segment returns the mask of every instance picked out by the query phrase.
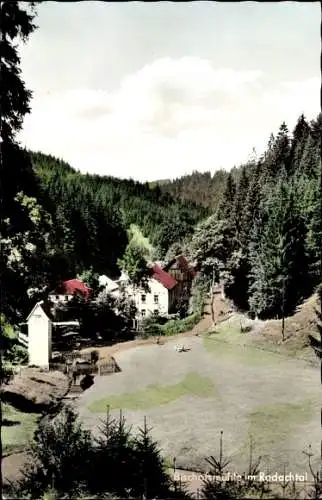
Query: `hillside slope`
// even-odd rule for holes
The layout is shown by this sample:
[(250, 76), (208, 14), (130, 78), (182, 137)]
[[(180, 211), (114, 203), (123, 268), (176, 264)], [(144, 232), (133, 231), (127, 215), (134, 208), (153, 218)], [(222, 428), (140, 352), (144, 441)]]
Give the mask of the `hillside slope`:
[[(219, 207), (226, 185), (229, 172), (221, 169), (212, 174), (209, 172), (194, 172), (172, 180), (164, 180), (156, 181), (153, 185), (158, 185), (163, 193), (168, 194), (179, 200), (186, 202), (192, 201), (214, 211)], [(230, 172), (236, 182), (238, 182), (242, 167), (237, 168), (233, 168)]]
[[(311, 352), (309, 336), (319, 339), (318, 320), (318, 316), (317, 312), (320, 308), (318, 294), (316, 293), (303, 302), (297, 309), (294, 315), (285, 319), (285, 340), (283, 343), (284, 347), (294, 354), (300, 354), (301, 351), (306, 350)], [(281, 338), (282, 320), (267, 320), (261, 334), (265, 340), (277, 344), (281, 344)]]
[(75, 263), (75, 272), (92, 267), (98, 272), (115, 274), (117, 259), (123, 255), (127, 240), (127, 231), (133, 224), (139, 227), (143, 234), (160, 253), (168, 248), (176, 239), (192, 232), (195, 224), (207, 214), (207, 209), (191, 201), (183, 202), (174, 198), (171, 194), (162, 192), (159, 186), (151, 188), (148, 183), (142, 183), (131, 180), (123, 180), (112, 177), (86, 174), (82, 174), (63, 161), (51, 156), (33, 152), (29, 152), (34, 170), (40, 182), (40, 187), (43, 199), (47, 199), (46, 208), (51, 215), (57, 232), (56, 238), (64, 255), (68, 255), (70, 261)]

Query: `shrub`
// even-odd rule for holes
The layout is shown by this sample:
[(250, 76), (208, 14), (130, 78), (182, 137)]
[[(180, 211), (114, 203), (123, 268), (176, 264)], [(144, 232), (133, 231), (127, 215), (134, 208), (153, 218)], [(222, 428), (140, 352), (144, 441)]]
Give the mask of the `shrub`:
[(13, 377), (15, 373), (13, 365), (3, 360), (2, 365), (0, 372), (0, 383), (3, 384), (7, 384)]
[(28, 361), (28, 349), (18, 344), (14, 344), (11, 348), (6, 354), (6, 358), (10, 361), (15, 365), (26, 364)]
[(139, 335), (142, 339), (147, 338), (151, 336), (159, 336), (164, 335), (163, 331), (162, 330), (162, 325), (166, 320), (158, 315), (154, 314), (150, 316), (149, 316), (142, 321), (141, 325), (141, 329), (139, 333)]
[(190, 330), (200, 321), (201, 317), (200, 313), (194, 313), (186, 318), (182, 319), (170, 320), (166, 324), (162, 326), (163, 335), (168, 336), (174, 335), (176, 334), (183, 333)]

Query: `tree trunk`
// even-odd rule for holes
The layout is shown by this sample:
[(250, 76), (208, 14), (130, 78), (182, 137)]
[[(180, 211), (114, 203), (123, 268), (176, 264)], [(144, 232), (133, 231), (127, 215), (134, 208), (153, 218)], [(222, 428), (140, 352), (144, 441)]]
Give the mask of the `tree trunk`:
[(211, 294), (210, 298), (211, 302), (211, 313), (212, 325), (214, 328), (215, 324), (214, 306), (214, 295), (215, 277), (215, 272), (213, 268), (212, 278), (211, 289)]
[(224, 284), (225, 283), (222, 283), (221, 286), (221, 297), (224, 301), (225, 297)]

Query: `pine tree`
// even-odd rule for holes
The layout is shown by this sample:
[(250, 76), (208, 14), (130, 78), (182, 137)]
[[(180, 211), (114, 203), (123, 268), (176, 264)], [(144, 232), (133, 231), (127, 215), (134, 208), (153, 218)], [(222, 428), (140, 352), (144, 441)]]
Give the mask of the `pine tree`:
[(246, 167), (242, 167), (241, 174), (238, 184), (235, 197), (233, 211), (234, 226), (235, 226), (238, 239), (240, 240), (240, 238), (243, 228), (242, 229), (244, 207), (245, 205), (245, 201), (247, 197), (249, 185), (249, 180), (248, 176), (246, 172)]
[(290, 160), (291, 169), (294, 174), (299, 168), (300, 164), (303, 154), (306, 142), (308, 139), (310, 132), (310, 127), (305, 118), (303, 113), (299, 118), (295, 127), (293, 133), (291, 141)]
[(31, 91), (27, 90), (21, 76), (20, 59), (17, 46), (18, 41), (26, 42), (29, 37), (35, 29), (33, 22), (35, 15), (34, 2), (30, 2), (26, 10), (17, 2), (1, 1), (1, 39), (0, 43), (1, 53), (0, 71), (1, 77), (0, 107), (1, 111), (1, 125), (0, 129), (1, 141), (1, 164), (2, 172), (1, 179), (2, 191), (0, 195), (2, 218), (15, 212), (19, 218), (19, 208), (14, 201), (16, 194), (21, 191), (30, 196), (35, 196), (37, 192), (37, 183), (26, 151), (22, 150), (15, 141), (15, 136), (21, 129), (25, 115), (30, 112)]
[(296, 193), (293, 186), (280, 179), (274, 190), (269, 191), (261, 203), (261, 213), (252, 233), (250, 245), (250, 260), (251, 264), (250, 281), (250, 306), (254, 314), (269, 318), (273, 315), (283, 316), (292, 312), (301, 299), (305, 297), (308, 292), (308, 258), (305, 248), (305, 226), (303, 217), (299, 214), (294, 200)]
[(17, 48), (16, 41), (19, 40), (26, 42), (31, 33), (35, 30), (35, 26), (33, 22), (35, 15), (35, 2), (30, 2), (27, 10), (23, 9), (21, 5), (16, 2), (5, 1), (1, 3), (1, 86), (0, 101), (1, 117), (2, 121), (1, 126), (1, 137), (3, 143), (13, 143), (16, 134), (22, 127), (24, 116), (30, 112), (30, 104), (31, 92), (27, 90), (21, 78), (20, 59)]
[(316, 175), (321, 157), (320, 149), (316, 141), (311, 133), (307, 138), (304, 146), (302, 155), (299, 164), (299, 171), (309, 177), (314, 177)]
[(226, 187), (224, 192), (223, 197), (218, 213), (219, 218), (225, 220), (230, 220), (235, 199), (236, 191), (236, 184), (230, 172), (226, 182)]
[(290, 173), (290, 140), (287, 126), (284, 121), (280, 127), (275, 139), (272, 133), (268, 145), (268, 149), (263, 158), (263, 181), (266, 182), (275, 180), (282, 170), (285, 170), (285, 172)]
[(310, 274), (312, 282), (312, 286), (315, 287), (321, 278), (322, 246), (322, 192), (322, 170), (321, 159), (320, 161), (320, 176), (317, 182), (313, 181), (312, 186), (312, 195), (310, 209), (308, 214), (307, 235), (306, 243), (310, 262)]
[(124, 416), (120, 411), (120, 416), (118, 421), (110, 416), (109, 408), (105, 419), (99, 429), (99, 433), (95, 440), (95, 447), (90, 470), (88, 487), (90, 492), (97, 494), (111, 493), (119, 495), (123, 498), (127, 496), (127, 490), (133, 488), (133, 474), (137, 467), (134, 457), (133, 444), (133, 439), (131, 435), (131, 429), (127, 428)]
[(137, 466), (137, 476), (136, 474), (137, 487), (135, 492), (138, 497), (147, 498), (168, 498), (171, 484), (169, 477), (166, 473), (160, 451), (157, 446), (157, 443), (153, 441), (150, 434), (151, 430), (147, 427), (146, 416), (144, 419), (144, 426), (139, 428), (139, 432), (134, 441), (134, 447)]
[(261, 194), (261, 190), (262, 184), (261, 184), (263, 169), (262, 163), (259, 161), (253, 170), (252, 175), (249, 181), (249, 184), (242, 210), (241, 219), (240, 239), (242, 247), (244, 248), (248, 245), (249, 239), (249, 235), (252, 228), (255, 220), (258, 214), (258, 211)]

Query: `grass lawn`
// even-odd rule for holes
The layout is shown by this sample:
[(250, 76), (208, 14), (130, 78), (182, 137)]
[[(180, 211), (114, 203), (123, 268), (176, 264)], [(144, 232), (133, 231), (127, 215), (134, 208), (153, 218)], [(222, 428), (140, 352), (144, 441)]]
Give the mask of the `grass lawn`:
[(282, 449), (286, 446), (290, 438), (295, 432), (297, 427), (308, 422), (317, 414), (319, 407), (311, 400), (306, 400), (297, 404), (291, 403), (269, 404), (259, 406), (249, 414), (249, 424), (247, 436), (240, 450), (245, 456), (249, 451), (250, 436), (256, 448), (262, 455), (265, 452), (270, 453), (277, 444)]
[(180, 383), (173, 385), (166, 386), (156, 385), (151, 385), (144, 389), (131, 393), (126, 393), (119, 395), (114, 395), (101, 399), (95, 401), (88, 406), (89, 411), (97, 413), (104, 413), (108, 405), (111, 410), (116, 409), (121, 409), (140, 410), (167, 404), (172, 402), (181, 397), (187, 395), (192, 395), (206, 398), (211, 397), (215, 397), (216, 393), (213, 382), (207, 377), (200, 376), (196, 373), (189, 373)]
[(203, 338), (205, 348), (207, 351), (215, 356), (228, 361), (234, 362), (245, 365), (257, 365), (259, 366), (283, 363), (285, 361), (278, 354), (260, 349), (250, 345), (244, 344), (239, 344), (233, 341), (230, 344), (230, 338), (225, 341), (224, 336), (216, 333)]
[(224, 321), (215, 326), (210, 334), (217, 338), (222, 339), (228, 339), (230, 343), (238, 344), (244, 342), (245, 338), (244, 334), (240, 333), (240, 323), (236, 319), (232, 320)]
[(40, 415), (35, 413), (27, 413), (17, 410), (9, 404), (2, 404), (3, 422), (1, 430), (1, 434), (3, 449), (3, 454), (25, 451), (28, 442), (32, 440), (35, 431), (37, 427), (38, 421)]

